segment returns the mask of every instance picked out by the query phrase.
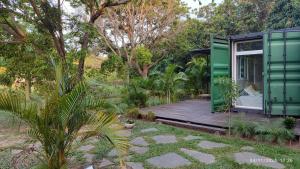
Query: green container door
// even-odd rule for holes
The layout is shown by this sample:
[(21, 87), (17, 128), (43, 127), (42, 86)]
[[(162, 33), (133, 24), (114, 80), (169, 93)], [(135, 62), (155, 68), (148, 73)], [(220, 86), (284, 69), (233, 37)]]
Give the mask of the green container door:
[(219, 89), (215, 82), (216, 78), (225, 76), (230, 77), (230, 48), (229, 41), (225, 39), (216, 38), (212, 36), (211, 37), (211, 61), (210, 59), (211, 65), (211, 111), (215, 113), (218, 109), (224, 102), (221, 95), (219, 91), (223, 89)]
[(264, 34), (264, 109), (266, 114), (271, 115), (275, 115), (300, 116), (300, 31), (291, 31), (287, 32), (283, 31), (275, 31)]

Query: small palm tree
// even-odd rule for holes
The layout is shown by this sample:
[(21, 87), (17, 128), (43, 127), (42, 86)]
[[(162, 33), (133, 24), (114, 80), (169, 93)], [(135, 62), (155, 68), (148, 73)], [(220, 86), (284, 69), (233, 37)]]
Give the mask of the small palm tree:
[(208, 81), (207, 74), (208, 76), (207, 67), (207, 61), (203, 58), (194, 58), (189, 62), (187, 64), (187, 68), (185, 72), (187, 75), (189, 79), (188, 82), (187, 82), (190, 87), (189, 88), (194, 90), (194, 93), (192, 94), (200, 94), (200, 91), (205, 89), (206, 86), (204, 85), (208, 83)]
[(185, 74), (185, 73), (182, 72), (176, 73), (175, 70), (177, 67), (177, 65), (171, 64), (166, 68), (166, 69), (164, 74), (162, 74), (159, 76), (161, 77), (156, 80), (157, 87), (158, 85), (166, 96), (167, 100), (166, 101), (167, 103), (171, 103), (171, 97), (175, 95), (175, 93), (180, 89), (178, 89), (180, 81), (181, 82), (186, 81), (188, 80)]
[[(56, 67), (56, 90), (48, 95), (42, 105), (33, 102), (29, 102), (25, 99), (12, 95), (9, 93), (0, 93), (0, 110), (7, 111), (25, 121), (30, 127), (29, 135), (34, 139), (39, 141), (42, 145), (42, 151), (38, 152), (41, 154), (43, 166), (45, 166), (50, 169), (57, 169), (66, 168), (66, 155), (71, 148), (72, 143), (77, 137), (81, 136), (82, 140), (86, 139), (93, 136), (98, 136), (101, 138), (108, 139), (116, 148), (122, 154), (127, 152), (128, 146), (128, 142), (126, 138), (117, 136), (116, 131), (120, 129), (121, 125), (118, 123), (118, 119), (115, 114), (99, 113), (90, 112), (88, 107), (101, 106), (104, 102), (91, 100), (86, 96), (87, 86), (85, 82), (80, 82), (75, 85), (71, 85), (70, 78), (63, 73), (61, 66)], [(85, 130), (81, 130), (84, 126)]]

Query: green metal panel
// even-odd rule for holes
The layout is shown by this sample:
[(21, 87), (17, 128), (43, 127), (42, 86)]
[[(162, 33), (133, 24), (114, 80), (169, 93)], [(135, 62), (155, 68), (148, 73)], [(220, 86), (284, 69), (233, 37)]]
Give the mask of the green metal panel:
[(223, 89), (219, 89), (215, 82), (216, 78), (221, 77), (228, 76), (229, 78), (230, 74), (230, 52), (229, 41), (226, 39), (214, 38), (216, 37), (211, 36), (211, 61), (210, 59), (211, 65), (211, 111), (213, 112), (217, 111), (219, 106), (221, 106), (224, 102), (221, 95), (220, 94), (220, 90), (222, 90)]
[(288, 31), (290, 32), (282, 31), (273, 32), (269, 32), (264, 35), (264, 109), (266, 114), (271, 115), (298, 116), (300, 116), (300, 31)]

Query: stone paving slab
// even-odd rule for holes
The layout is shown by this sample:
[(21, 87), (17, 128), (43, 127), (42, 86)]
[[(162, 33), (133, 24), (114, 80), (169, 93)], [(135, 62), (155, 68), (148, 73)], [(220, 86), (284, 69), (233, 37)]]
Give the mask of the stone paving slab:
[(173, 152), (174, 153), (169, 153), (159, 156), (153, 157), (151, 158), (146, 160), (148, 163), (155, 167), (160, 168), (176, 168), (184, 166), (187, 166), (191, 164), (192, 163), (188, 160), (177, 154)]
[(126, 166), (130, 167), (132, 169), (144, 169), (143, 164), (138, 162), (126, 162)]
[(245, 146), (241, 147), (241, 150), (246, 151), (254, 151), (255, 150), (254, 147), (248, 146)]
[(95, 148), (95, 146), (91, 145), (83, 145), (85, 146), (81, 146), (77, 149), (80, 151), (86, 152), (91, 150)]
[(83, 158), (85, 158), (86, 162), (90, 162), (88, 163), (92, 162), (95, 157), (95, 154), (85, 154), (84, 153)]
[(127, 129), (129, 130), (120, 130), (116, 132), (118, 136), (126, 137), (130, 137), (131, 135), (131, 130)]
[(200, 136), (187, 135), (189, 136), (184, 137), (183, 139), (186, 141), (196, 140), (200, 140), (204, 138)]
[(114, 163), (109, 160), (104, 158), (103, 160), (102, 158), (102, 160), (99, 166), (97, 167), (102, 168), (103, 168), (113, 165)]
[(240, 153), (235, 153), (234, 156), (235, 161), (240, 164), (252, 164), (257, 166), (261, 166), (268, 167), (276, 169), (281, 169), (286, 168), (282, 164), (267, 157), (259, 155), (255, 153), (249, 152), (238, 152)]
[(158, 135), (151, 138), (157, 143), (155, 144), (163, 144), (176, 143), (177, 141), (175, 135)]
[(138, 137), (129, 142), (133, 145), (142, 146), (148, 146), (149, 144), (145, 141), (143, 137)]
[(107, 155), (107, 156), (111, 157), (115, 157), (119, 154), (118, 153), (116, 149), (112, 149)]
[(209, 141), (203, 140), (205, 141), (201, 141), (197, 146), (205, 149), (209, 149), (220, 148), (226, 147), (229, 145), (221, 143), (220, 143)]
[(147, 152), (149, 149), (148, 147), (144, 147), (132, 146), (129, 150), (132, 152), (139, 154), (143, 154)]
[(186, 149), (184, 148), (179, 149), (186, 154), (199, 161), (206, 164), (211, 164), (215, 162), (215, 158), (212, 154), (204, 153), (198, 151)]
[(155, 132), (159, 130), (155, 128), (148, 128), (146, 129), (142, 129), (141, 132), (142, 133)]

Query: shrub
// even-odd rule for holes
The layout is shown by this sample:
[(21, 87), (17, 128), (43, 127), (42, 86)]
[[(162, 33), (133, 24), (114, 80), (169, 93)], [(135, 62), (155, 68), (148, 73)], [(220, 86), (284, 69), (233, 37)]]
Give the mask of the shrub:
[(133, 109), (129, 109), (126, 114), (126, 115), (128, 118), (132, 118), (136, 119), (140, 117), (141, 116), (138, 108), (131, 108)]
[(146, 116), (146, 120), (153, 121), (155, 120), (155, 113), (151, 111), (149, 111)]
[(240, 119), (236, 119), (234, 120), (233, 121), (232, 130), (233, 134), (238, 136), (250, 138), (254, 136), (255, 136), (255, 130), (256, 124), (252, 122), (246, 121)]
[(133, 105), (139, 107), (145, 107), (146, 105), (147, 99), (148, 101), (148, 96), (145, 89), (141, 88), (142, 82), (138, 80), (132, 80), (131, 84), (129, 84), (128, 89), (128, 93), (127, 100), (126, 100), (129, 105)]
[(282, 121), (280, 120), (270, 123), (258, 124), (257, 124), (256, 128), (255, 126), (256, 139), (263, 141), (272, 142), (279, 143), (277, 144), (282, 144), (285, 142), (294, 138), (294, 134), (292, 130), (286, 129), (283, 125)]
[(288, 117), (284, 119), (283, 124), (284, 125), (286, 129), (294, 129), (296, 126), (296, 119), (292, 117)]

